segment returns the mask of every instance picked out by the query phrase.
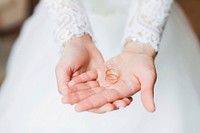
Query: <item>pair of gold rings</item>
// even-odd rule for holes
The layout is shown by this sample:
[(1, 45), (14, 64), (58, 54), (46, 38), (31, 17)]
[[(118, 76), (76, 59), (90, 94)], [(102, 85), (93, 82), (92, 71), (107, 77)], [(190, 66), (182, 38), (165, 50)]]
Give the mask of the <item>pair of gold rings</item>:
[(106, 81), (111, 84), (114, 84), (118, 82), (120, 75), (118, 70), (114, 68), (108, 68), (110, 69), (106, 70), (105, 75), (105, 81)]

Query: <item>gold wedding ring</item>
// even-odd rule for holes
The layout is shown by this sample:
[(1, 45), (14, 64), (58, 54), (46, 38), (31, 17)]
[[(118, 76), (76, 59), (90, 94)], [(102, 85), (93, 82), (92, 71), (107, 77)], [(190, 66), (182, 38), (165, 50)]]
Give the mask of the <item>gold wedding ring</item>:
[(119, 76), (119, 71), (117, 69), (113, 68), (108, 68), (110, 69), (106, 70), (105, 75), (105, 80), (109, 83), (113, 84), (117, 83), (120, 75)]

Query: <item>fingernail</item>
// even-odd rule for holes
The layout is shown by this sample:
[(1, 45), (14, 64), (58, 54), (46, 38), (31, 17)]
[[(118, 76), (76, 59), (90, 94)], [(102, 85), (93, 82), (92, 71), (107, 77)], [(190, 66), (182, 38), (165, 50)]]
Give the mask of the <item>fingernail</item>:
[(132, 101), (134, 99), (132, 97), (128, 97), (128, 99)]

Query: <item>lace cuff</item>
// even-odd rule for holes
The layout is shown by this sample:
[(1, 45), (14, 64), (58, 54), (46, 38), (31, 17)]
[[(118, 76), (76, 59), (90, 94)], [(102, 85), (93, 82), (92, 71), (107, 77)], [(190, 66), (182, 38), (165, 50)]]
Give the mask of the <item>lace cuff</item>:
[(124, 44), (128, 42), (129, 41), (136, 41), (134, 42), (145, 44), (152, 45), (156, 52), (158, 51), (158, 48), (164, 28), (169, 12), (171, 5), (173, 2), (173, 0), (133, 0), (131, 8), (131, 14), (130, 14), (124, 38), (123, 40)]
[(45, 0), (45, 3), (50, 13), (55, 21), (56, 21), (57, 27), (55, 31), (56, 40), (63, 44), (66, 41), (68, 41), (74, 38), (79, 37), (85, 34), (89, 34), (93, 39), (92, 34), (92, 32), (88, 18), (86, 13), (84, 9), (80, 0)]

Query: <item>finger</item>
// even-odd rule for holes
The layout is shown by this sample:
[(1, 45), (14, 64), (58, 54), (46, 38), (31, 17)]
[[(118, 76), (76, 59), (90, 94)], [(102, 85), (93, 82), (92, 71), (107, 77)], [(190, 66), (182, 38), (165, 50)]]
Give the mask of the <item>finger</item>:
[(59, 93), (62, 94), (62, 92), (66, 90), (68, 86), (68, 82), (69, 82), (71, 78), (72, 72), (70, 69), (70, 67), (65, 67), (59, 64), (56, 66), (56, 76), (58, 88)]
[(143, 105), (146, 109), (147, 110), (150, 112), (154, 112), (155, 110), (154, 95), (154, 86), (156, 79), (156, 73), (153, 71), (148, 71), (150, 72), (145, 72), (147, 73), (143, 76), (142, 77), (140, 81), (141, 83), (141, 98)]
[(101, 114), (112, 111), (118, 109), (111, 103), (106, 103), (106, 104), (98, 108), (89, 110), (89, 112), (100, 114)]
[(114, 102), (113, 103), (114, 106), (118, 109), (122, 109), (126, 107), (132, 102), (132, 98), (123, 98), (122, 100), (118, 100)]
[(70, 86), (81, 83), (93, 80), (96, 80), (98, 75), (97, 76), (97, 71), (96, 70), (93, 70), (89, 71), (78, 76), (73, 78), (69, 83), (68, 85)]
[(77, 71), (72, 74), (72, 79), (77, 76), (80, 75), (80, 71)]
[(96, 94), (101, 92), (102, 90), (102, 88), (100, 87), (96, 87), (94, 88), (82, 91), (74, 92), (75, 93), (70, 93), (62, 98), (62, 102), (65, 104), (74, 104), (80, 102), (89, 97)]
[(82, 101), (75, 106), (75, 110), (78, 112), (86, 111), (94, 108), (97, 108), (104, 105), (104, 104), (113, 102), (119, 99), (121, 99), (121, 95), (115, 90), (113, 89), (110, 89), (106, 90), (91, 96)]
[(112, 103), (108, 103), (98, 108), (92, 109), (88, 111), (90, 112), (100, 114), (106, 113), (109, 112), (123, 108), (127, 107), (132, 102), (132, 98), (131, 97), (129, 98), (125, 98), (121, 100), (118, 100)]
[(66, 92), (63, 92), (64, 97), (65, 96), (69, 94), (69, 93), (73, 93), (74, 92), (86, 90), (94, 88), (99, 86), (98, 82), (96, 81), (91, 81), (89, 82), (83, 83), (75, 85), (69, 87)]
[(133, 98), (131, 97), (127, 97), (129, 98), (125, 98), (123, 99), (128, 105), (132, 103), (131, 102), (133, 101)]
[(128, 97), (130, 98), (125, 98), (121, 100), (118, 100), (112, 103), (108, 103), (98, 108), (92, 109), (88, 111), (90, 112), (100, 114), (106, 113), (112, 111), (117, 110), (123, 108), (124, 108), (129, 105), (130, 105), (130, 104), (132, 101), (132, 97)]

